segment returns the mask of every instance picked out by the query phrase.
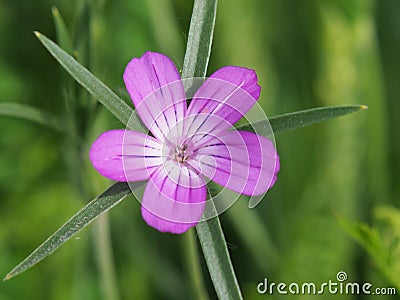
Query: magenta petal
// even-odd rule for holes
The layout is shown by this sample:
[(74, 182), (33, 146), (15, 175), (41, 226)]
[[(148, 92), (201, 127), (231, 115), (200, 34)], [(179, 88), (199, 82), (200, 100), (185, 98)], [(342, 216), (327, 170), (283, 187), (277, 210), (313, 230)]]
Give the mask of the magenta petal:
[(174, 64), (168, 57), (160, 53), (146, 52), (139, 58), (133, 58), (126, 67), (123, 78), (128, 91), (136, 109), (142, 120), (147, 127), (157, 138), (162, 139), (177, 123), (183, 119), (186, 111), (186, 97), (179, 73)]
[(90, 152), (90, 159), (95, 169), (104, 176), (112, 180), (121, 181), (138, 181), (148, 179), (151, 173), (162, 163), (161, 150), (161, 144), (155, 139), (143, 133), (127, 130), (112, 130), (106, 132), (99, 136), (92, 146)]
[(226, 120), (225, 125), (219, 128), (222, 130), (226, 130), (240, 119), (254, 104), (257, 100), (260, 94), (260, 87), (257, 83), (257, 76), (255, 71), (242, 67), (228, 66), (218, 70), (209, 77), (198, 90), (194, 96), (187, 111), (187, 115), (196, 115), (202, 113), (214, 115)]
[(170, 161), (166, 166), (159, 167), (152, 175), (145, 189), (142, 202), (142, 215), (147, 224), (162, 232), (168, 232), (176, 234), (181, 234), (198, 223), (203, 213), (205, 206), (207, 189), (203, 178), (197, 175), (195, 171), (185, 166), (181, 166)]
[(195, 160), (191, 163), (193, 167), (203, 174), (217, 183), (239, 193), (247, 195), (260, 195), (266, 192), (276, 182), (276, 175), (279, 170), (279, 158), (272, 142), (266, 138), (250, 132), (242, 131), (229, 131), (222, 135), (212, 140), (198, 150)]

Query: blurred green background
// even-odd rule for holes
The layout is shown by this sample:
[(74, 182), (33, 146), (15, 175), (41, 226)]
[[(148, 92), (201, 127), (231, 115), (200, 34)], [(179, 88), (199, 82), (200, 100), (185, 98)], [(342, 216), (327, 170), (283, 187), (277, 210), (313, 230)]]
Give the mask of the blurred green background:
[[(256, 70), (262, 90), (260, 102), (269, 116), (325, 105), (367, 104), (368, 111), (276, 136), (281, 165), (278, 181), (259, 206), (252, 210), (247, 209), (247, 200), (243, 198), (221, 216), (230, 252), (245, 299), (265, 299), (266, 295), (258, 295), (256, 285), (265, 278), (274, 282), (325, 282), (335, 280), (337, 272), (346, 271), (351, 282), (370, 282), (377, 287), (389, 287), (395, 284), (388, 274), (400, 273), (399, 227), (400, 167), (400, 83), (400, 0), (220, 0), (209, 69), (209, 74), (224, 65), (240, 65)], [(43, 126), (0, 115), (0, 276), (9, 271), (86, 203), (110, 184), (91, 169), (88, 154), (89, 146), (102, 131), (122, 127), (105, 109), (94, 107), (94, 114), (87, 118), (87, 108), (94, 102), (73, 83), (32, 34), (35, 29), (56, 40), (51, 7), (57, 5), (73, 36), (75, 53), (79, 60), (129, 103), (121, 76), (128, 61), (148, 50), (163, 52), (172, 58), (181, 70), (193, 1), (179, 0), (85, 1), (47, 0), (0, 0), (0, 102), (26, 103), (60, 116), (68, 123), (74, 111), (77, 131), (85, 140), (78, 148), (66, 137)], [(110, 230), (120, 299), (187, 299), (192, 297), (183, 256), (182, 237), (159, 233), (144, 224), (138, 203), (130, 197), (112, 210), (103, 226), (91, 225), (47, 259), (26, 273), (0, 285), (0, 300), (29, 299), (105, 299), (107, 276), (102, 275), (99, 233)], [(375, 228), (379, 238), (370, 256), (346, 231), (335, 216), (354, 222), (364, 222)], [(314, 295), (312, 299), (371, 299), (375, 295)], [(204, 261), (200, 262), (211, 299), (215, 296)], [(377, 219), (374, 213), (383, 205), (392, 217)], [(268, 299), (309, 299), (310, 296), (274, 295)], [(73, 98), (79, 100), (72, 110), (69, 100)], [(390, 260), (376, 263), (389, 252)], [(397, 295), (384, 299), (400, 299)]]

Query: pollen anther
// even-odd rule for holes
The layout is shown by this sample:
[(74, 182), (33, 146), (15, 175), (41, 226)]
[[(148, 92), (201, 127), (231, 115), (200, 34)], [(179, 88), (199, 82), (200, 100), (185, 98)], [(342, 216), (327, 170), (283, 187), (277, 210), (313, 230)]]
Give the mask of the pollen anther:
[(185, 162), (189, 157), (187, 150), (188, 147), (185, 143), (184, 145), (178, 146), (175, 147), (175, 151), (174, 156), (175, 160), (180, 163), (185, 163)]

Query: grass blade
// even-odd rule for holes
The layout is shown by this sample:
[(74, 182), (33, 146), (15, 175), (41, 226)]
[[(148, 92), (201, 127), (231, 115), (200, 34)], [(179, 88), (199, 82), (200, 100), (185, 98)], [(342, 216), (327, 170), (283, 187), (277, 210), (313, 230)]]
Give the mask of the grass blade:
[(48, 127), (55, 130), (60, 131), (64, 131), (61, 121), (56, 117), (48, 113), (34, 107), (29, 106), (24, 104), (14, 103), (0, 103), (0, 115), (5, 116), (16, 117), (22, 119), (31, 121)]
[(72, 41), (71, 37), (64, 20), (61, 15), (59, 11), (56, 7), (52, 7), (52, 13), (57, 37), (57, 41), (62, 49), (63, 49), (70, 54), (72, 54), (74, 50), (73, 42)]
[[(229, 218), (230, 224), (234, 229), (247, 247), (255, 262), (258, 268), (266, 274), (268, 274), (273, 270), (275, 270), (277, 264), (280, 260), (280, 253), (275, 245), (268, 227), (264, 223), (261, 216), (254, 211), (249, 209), (247, 205), (247, 196), (241, 196), (232, 207), (230, 207), (226, 214)], [(246, 227), (242, 225), (246, 223)], [(257, 244), (257, 248), (253, 246)]]
[[(274, 133), (280, 133), (297, 129), (305, 127), (313, 124), (343, 116), (349, 114), (368, 109), (367, 105), (348, 105), (346, 106), (329, 106), (310, 109), (276, 116), (269, 119), (270, 124)], [(239, 126), (235, 129), (242, 130), (253, 131), (257, 128), (268, 125), (263, 121), (254, 123)]]
[[(51, 254), (67, 241), (75, 234), (85, 227), (101, 214), (109, 210), (123, 200), (131, 192), (130, 187), (127, 183), (118, 182), (109, 187), (109, 188), (93, 200), (77, 213), (70, 219), (51, 236), (10, 272), (6, 276), (3, 280), (6, 281), (32, 267)], [(138, 186), (142, 184), (142, 181), (135, 184)]]
[[(133, 113), (133, 109), (129, 106), (108, 87), (84, 67), (80, 64), (70, 55), (62, 49), (55, 43), (39, 32), (35, 32), (35, 34), (40, 41), (52, 55), (71, 76), (88, 91), (93, 96), (108, 110), (126, 126)], [(130, 124), (137, 123), (131, 121)]]

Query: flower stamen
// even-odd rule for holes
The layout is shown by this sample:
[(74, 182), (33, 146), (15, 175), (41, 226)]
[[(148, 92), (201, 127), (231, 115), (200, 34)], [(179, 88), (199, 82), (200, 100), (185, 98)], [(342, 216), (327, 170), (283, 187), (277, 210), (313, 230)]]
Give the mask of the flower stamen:
[(180, 163), (185, 163), (189, 156), (187, 152), (187, 149), (188, 147), (185, 143), (184, 145), (176, 146), (175, 149), (174, 157), (175, 161), (179, 162)]

